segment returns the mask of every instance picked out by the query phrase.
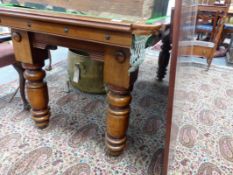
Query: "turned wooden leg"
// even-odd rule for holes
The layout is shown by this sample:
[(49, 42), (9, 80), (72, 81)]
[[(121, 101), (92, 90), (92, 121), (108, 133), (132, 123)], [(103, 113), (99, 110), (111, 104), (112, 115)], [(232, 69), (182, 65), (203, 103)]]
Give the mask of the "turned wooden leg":
[(37, 127), (41, 128), (45, 128), (48, 124), (49, 123), (50, 111), (48, 105), (48, 94), (47, 83), (43, 81), (44, 78), (46, 74), (44, 70), (41, 68), (44, 66), (44, 62), (39, 64), (23, 64), (24, 70), (25, 68), (24, 76), (27, 81), (26, 88), (29, 102), (32, 108), (31, 113), (32, 111), (32, 117), (35, 122)]
[(107, 96), (107, 100), (109, 104), (107, 111), (106, 128), (107, 126), (105, 141), (108, 152), (111, 155), (117, 156), (121, 154), (125, 147), (127, 138), (126, 139), (126, 134), (129, 123), (130, 106), (131, 98), (130, 92), (132, 91), (134, 83), (137, 79), (138, 71), (130, 73), (128, 71), (130, 67), (130, 49), (117, 48), (113, 47), (108, 47), (105, 52), (104, 61), (104, 77), (105, 83), (109, 85), (109, 92)]
[(158, 66), (157, 77), (159, 81), (162, 81), (166, 74), (168, 63), (169, 65), (170, 54), (171, 46), (171, 42), (170, 31), (169, 29), (164, 33), (162, 41), (163, 43), (159, 57)]
[(109, 105), (107, 115), (107, 127), (106, 140), (106, 144), (110, 154), (115, 156), (120, 155), (123, 150), (125, 146), (126, 142), (126, 134), (128, 126), (129, 120), (130, 108), (131, 96), (129, 91), (111, 86), (109, 86), (110, 91), (109, 92), (107, 97)]

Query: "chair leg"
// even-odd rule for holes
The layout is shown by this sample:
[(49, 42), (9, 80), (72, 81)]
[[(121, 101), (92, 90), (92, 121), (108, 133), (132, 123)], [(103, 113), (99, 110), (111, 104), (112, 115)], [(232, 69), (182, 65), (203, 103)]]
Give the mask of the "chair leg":
[(49, 53), (49, 58), (48, 56), (49, 61), (49, 65), (47, 66), (46, 66), (45, 70), (47, 71), (51, 71), (52, 69), (52, 58), (50, 50)]
[(26, 98), (25, 93), (25, 79), (23, 75), (24, 71), (24, 70), (21, 64), (20, 63), (17, 63), (13, 64), (13, 66), (18, 73), (19, 74), (19, 78), (20, 86), (19, 84), (20, 89), (20, 93), (22, 101), (23, 101), (24, 109), (25, 110), (30, 110), (30, 106)]
[(208, 71), (211, 65), (213, 58), (208, 58), (207, 61), (208, 67), (207, 65), (207, 70), (205, 71)]
[(11, 103), (13, 99), (16, 95), (18, 92), (20, 87), (18, 87), (15, 91), (10, 100), (9, 99), (9, 103)]

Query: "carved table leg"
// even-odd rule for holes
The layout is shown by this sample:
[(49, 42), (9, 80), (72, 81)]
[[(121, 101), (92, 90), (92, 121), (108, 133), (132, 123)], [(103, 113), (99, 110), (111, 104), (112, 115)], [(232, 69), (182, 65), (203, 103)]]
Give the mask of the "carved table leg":
[(50, 111), (48, 105), (48, 94), (47, 83), (43, 81), (44, 78), (46, 74), (44, 70), (42, 70), (43, 65), (44, 67), (44, 62), (39, 64), (23, 64), (24, 70), (25, 68), (24, 76), (27, 81), (26, 88), (29, 102), (32, 108), (32, 117), (35, 122), (37, 127), (41, 128), (45, 128), (48, 124), (49, 123)]
[(166, 29), (168, 30), (164, 33), (162, 40), (163, 44), (161, 48), (162, 49), (159, 56), (158, 66), (157, 77), (159, 81), (162, 81), (166, 74), (167, 68), (167, 67), (169, 63), (170, 56), (171, 44), (170, 29)]
[(130, 49), (125, 49), (110, 47), (106, 49), (104, 67), (104, 77), (105, 81), (109, 86), (109, 92), (107, 98), (109, 105), (107, 112), (107, 118), (106, 123), (107, 127), (106, 136), (105, 140), (107, 149), (110, 154), (115, 156), (120, 155), (124, 148), (127, 140), (126, 135), (127, 130), (129, 122), (130, 107), (131, 97), (130, 92), (132, 91), (134, 82), (137, 78), (138, 72), (130, 73), (128, 71), (130, 67), (129, 59), (130, 59)]
[(129, 91), (124, 89), (121, 89), (111, 86), (109, 87), (110, 91), (108, 94), (108, 102), (109, 104), (107, 116), (107, 126), (106, 143), (107, 147), (110, 151), (111, 155), (119, 155), (123, 150), (125, 146), (126, 142), (126, 134), (128, 126), (129, 121), (130, 107), (129, 105), (131, 101), (131, 96)]

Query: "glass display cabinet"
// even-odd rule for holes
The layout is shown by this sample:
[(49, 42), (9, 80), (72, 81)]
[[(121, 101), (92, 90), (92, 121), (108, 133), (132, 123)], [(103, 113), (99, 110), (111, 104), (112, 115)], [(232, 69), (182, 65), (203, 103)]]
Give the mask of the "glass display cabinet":
[[(201, 175), (206, 174), (210, 175), (217, 174), (232, 174), (232, 159), (231, 159), (233, 144), (231, 115), (232, 117), (232, 105), (233, 101), (232, 96), (232, 76), (233, 69), (226, 64), (224, 58), (215, 58), (220, 42), (225, 20), (226, 19), (230, 2), (226, 1), (217, 2), (213, 1), (199, 1), (195, 0), (189, 1), (183, 0), (176, 0), (176, 9), (173, 30), (173, 46), (170, 71), (169, 93), (167, 125), (167, 137), (165, 149), (164, 166), (164, 174), (172, 175), (181, 174), (194, 174)], [(200, 14), (204, 14), (208, 14), (208, 20), (214, 31), (214, 38), (212, 41), (206, 31), (202, 41), (202, 37), (198, 37), (197, 26)], [(212, 21), (217, 14), (216, 28), (215, 29)], [(211, 55), (212, 63), (208, 68), (208, 59)]]

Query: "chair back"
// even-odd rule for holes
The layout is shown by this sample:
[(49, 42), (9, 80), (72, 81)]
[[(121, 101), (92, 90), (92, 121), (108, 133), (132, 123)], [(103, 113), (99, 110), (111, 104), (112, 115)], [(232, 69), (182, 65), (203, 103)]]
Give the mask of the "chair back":
[(210, 5), (214, 5), (216, 2), (216, 0), (198, 0), (198, 4)]
[(214, 35), (214, 39), (213, 41), (215, 45), (215, 48), (216, 50), (221, 40), (222, 35), (224, 27), (225, 20), (227, 16), (225, 15), (221, 15), (223, 16), (219, 16), (219, 18), (217, 22), (217, 24)]
[(229, 6), (231, 4), (231, 0), (224, 0), (224, 2), (223, 2), (220, 0), (198, 0), (198, 4), (207, 5), (220, 5)]
[(182, 38), (180, 44), (180, 56), (193, 56), (198, 57), (207, 58), (208, 66), (208, 70), (209, 68), (215, 52), (219, 44), (221, 36), (223, 31), (224, 25), (224, 21), (226, 17), (226, 11), (221, 9), (219, 11), (215, 11), (219, 9), (217, 8), (214, 10), (209, 12), (216, 14), (213, 16), (216, 18), (215, 23), (215, 30), (213, 33), (213, 38), (210, 42), (197, 40), (195, 39), (191, 40), (186, 38)]

